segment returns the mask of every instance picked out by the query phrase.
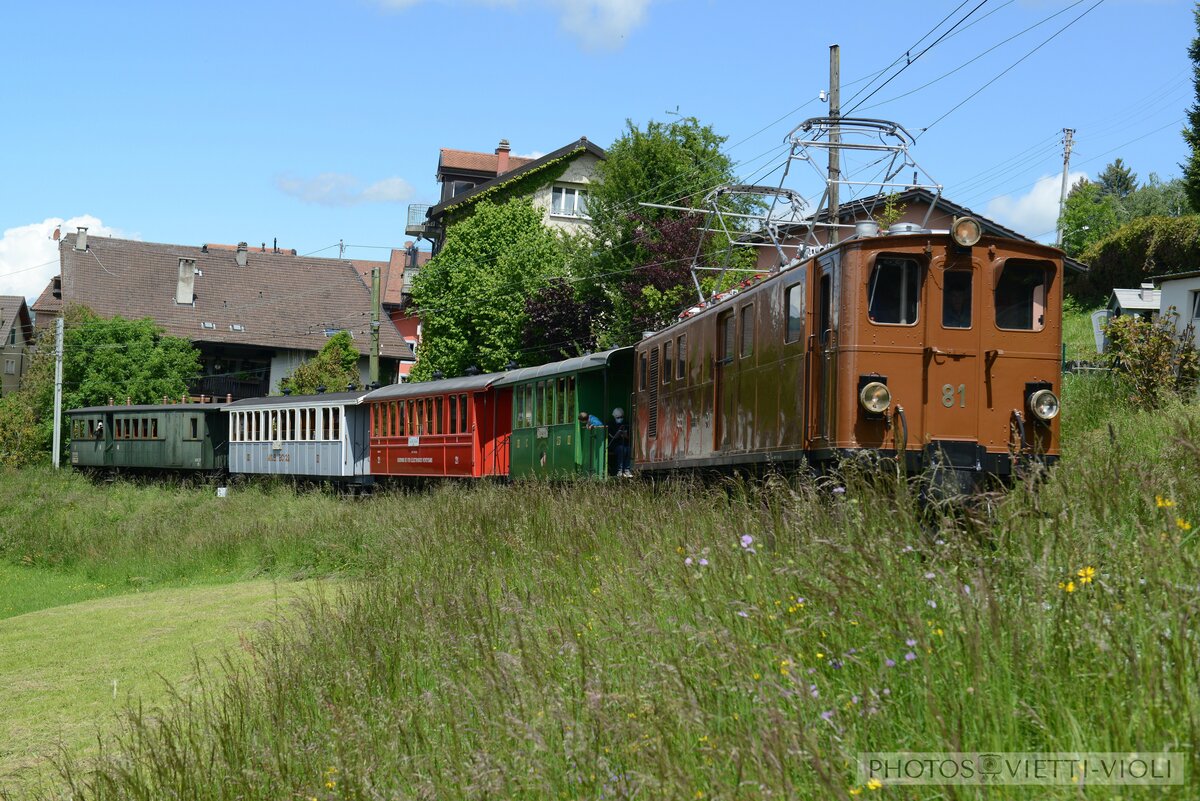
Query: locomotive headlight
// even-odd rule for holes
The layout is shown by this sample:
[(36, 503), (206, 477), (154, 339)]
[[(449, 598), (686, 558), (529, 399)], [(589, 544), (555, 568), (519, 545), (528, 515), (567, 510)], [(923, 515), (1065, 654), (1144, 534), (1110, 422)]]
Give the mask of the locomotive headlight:
[(891, 397), (890, 392), (886, 385), (877, 381), (873, 381), (864, 385), (859, 393), (860, 403), (865, 410), (872, 414), (881, 414), (888, 409), (891, 403)]
[(982, 233), (981, 225), (975, 218), (968, 216), (953, 219), (951, 231), (952, 237), (960, 246), (968, 248), (973, 246), (980, 240)]
[(1033, 393), (1029, 398), (1030, 411), (1040, 420), (1048, 422), (1056, 417), (1060, 410), (1060, 402), (1056, 395), (1048, 389), (1042, 389)]

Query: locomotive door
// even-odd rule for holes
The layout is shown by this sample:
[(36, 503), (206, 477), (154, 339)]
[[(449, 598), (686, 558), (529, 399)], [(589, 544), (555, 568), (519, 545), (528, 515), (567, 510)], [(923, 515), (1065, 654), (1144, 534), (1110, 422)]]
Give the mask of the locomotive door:
[(837, 327), (838, 323), (837, 302), (839, 284), (838, 263), (834, 258), (822, 259), (816, 287), (816, 322), (812, 338), (812, 390), (815, 396), (810, 407), (815, 409), (813, 438), (821, 442), (822, 447), (829, 447), (834, 436), (836, 400)]
[(981, 396), (980, 351), (982, 312), (982, 298), (986, 295), (980, 269), (969, 260), (933, 263), (926, 283), (928, 300), (925, 316), (926, 347), (924, 351), (926, 432), (929, 439), (935, 441), (977, 442), (979, 438), (979, 420), (987, 399)]
[(730, 309), (721, 313), (717, 318), (715, 351), (716, 355), (714, 370), (714, 451), (722, 451), (729, 447), (733, 421), (726, 418), (737, 413), (737, 375), (730, 373), (734, 362), (736, 328), (734, 311)]

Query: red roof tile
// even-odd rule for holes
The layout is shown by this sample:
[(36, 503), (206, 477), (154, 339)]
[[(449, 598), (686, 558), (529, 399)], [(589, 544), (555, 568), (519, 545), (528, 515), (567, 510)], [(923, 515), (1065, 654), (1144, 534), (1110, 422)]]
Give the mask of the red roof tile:
[[(456, 150), (443, 148), (440, 152), (439, 173), (443, 168), (484, 172), (497, 175), (499, 154)], [(507, 172), (511, 171), (534, 160), (534, 159), (509, 155)]]

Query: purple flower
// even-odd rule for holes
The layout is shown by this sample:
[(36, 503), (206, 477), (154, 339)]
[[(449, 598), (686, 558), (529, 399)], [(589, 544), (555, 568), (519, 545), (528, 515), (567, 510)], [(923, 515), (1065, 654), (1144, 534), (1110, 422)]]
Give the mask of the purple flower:
[(835, 658), (835, 659), (830, 660), (830, 668), (837, 670), (841, 669), (843, 665), (841, 661)]
[(834, 710), (827, 710), (820, 714), (821, 719), (827, 722), (831, 721), (834, 714)]
[(896, 662), (890, 658), (886, 658), (885, 661), (885, 667), (891, 668), (895, 666)]
[(914, 639), (910, 638), (905, 641), (907, 646), (911, 648), (916, 646), (918, 642)]
[(906, 661), (912, 661), (917, 658), (916, 654), (912, 651), (908, 651), (904, 657)]
[(698, 562), (699, 566), (704, 567), (704, 566), (708, 566), (709, 562), (706, 558), (700, 558)]
[(859, 702), (859, 696), (857, 695), (852, 695), (851, 698), (851, 703), (854, 704), (858, 704)]
[(845, 487), (840, 486), (833, 488), (833, 494), (838, 495), (844, 495), (846, 491)]
[(737, 612), (737, 616), (744, 618), (748, 618), (749, 616), (747, 612), (743, 610)]
[(857, 652), (857, 648), (853, 648), (848, 649), (846, 653), (846, 655), (855, 655)]
[(693, 560), (690, 556), (686, 558), (685, 558), (684, 562), (685, 566), (690, 566), (693, 564)]
[(924, 574), (924, 578), (928, 580), (932, 580), (936, 578), (936, 575), (932, 572), (927, 572)]
[(890, 696), (890, 689), (885, 687), (882, 691), (882, 695), (886, 696)]
[(742, 548), (748, 548), (752, 545), (753, 541), (753, 537), (749, 534), (745, 534), (740, 537), (740, 543)]
[(814, 698), (819, 697), (819, 691), (816, 685), (810, 685), (809, 689), (810, 695)]
[(937, 603), (934, 599), (930, 599), (928, 600), (927, 601), (927, 605), (935, 609), (937, 608)]

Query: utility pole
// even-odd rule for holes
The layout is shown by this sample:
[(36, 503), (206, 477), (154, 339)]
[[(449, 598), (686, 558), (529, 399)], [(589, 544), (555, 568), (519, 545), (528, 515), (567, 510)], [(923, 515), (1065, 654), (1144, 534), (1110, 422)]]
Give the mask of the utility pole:
[(1070, 158), (1073, 144), (1074, 129), (1064, 128), (1064, 152), (1062, 177), (1057, 231), (1056, 246), (1060, 248), (1063, 246), (1065, 201), (1068, 193), (1068, 178)]
[(371, 342), (369, 362), (369, 381), (374, 385), (379, 385), (380, 331), (380, 306), (381, 302), (380, 283), (380, 270), (378, 266), (372, 268), (371, 285), (372, 308), (371, 313)]
[(62, 383), (64, 324), (62, 317), (57, 317), (55, 326), (56, 336), (55, 361), (54, 397), (53, 442), (53, 467), (57, 470), (60, 466), (62, 411)]
[(840, 48), (836, 44), (830, 46), (830, 117), (833, 121), (829, 135), (828, 189), (829, 195), (828, 206), (832, 224), (829, 235), (829, 245), (836, 245), (839, 240), (839, 231), (837, 226), (840, 222), (839, 207), (840, 157), (840, 127), (837, 122), (840, 117)]

